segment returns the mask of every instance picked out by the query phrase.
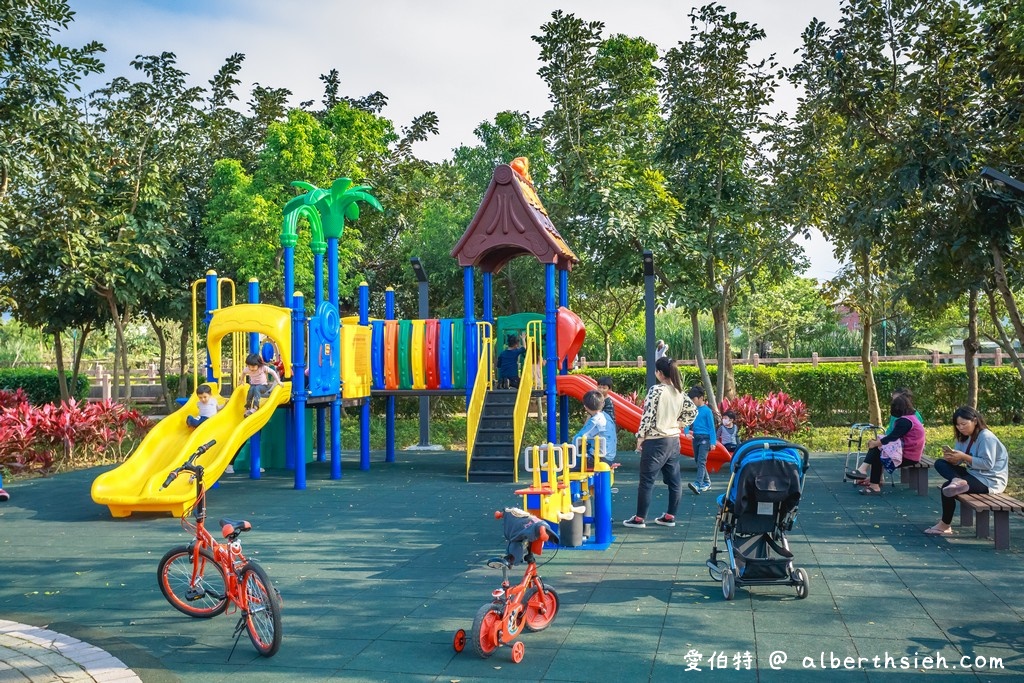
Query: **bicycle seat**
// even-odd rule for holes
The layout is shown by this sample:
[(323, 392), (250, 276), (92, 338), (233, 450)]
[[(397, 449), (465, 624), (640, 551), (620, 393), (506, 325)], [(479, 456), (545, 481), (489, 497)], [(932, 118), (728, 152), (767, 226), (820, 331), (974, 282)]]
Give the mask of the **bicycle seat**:
[(503, 568), (511, 569), (512, 565), (511, 557), (507, 556), (503, 557), (496, 557), (489, 559), (486, 563), (488, 567), (496, 569)]
[(250, 522), (243, 520), (234, 520), (225, 518), (219, 520), (222, 530), (223, 537), (229, 540), (234, 540), (243, 532), (251, 530), (251, 526)]

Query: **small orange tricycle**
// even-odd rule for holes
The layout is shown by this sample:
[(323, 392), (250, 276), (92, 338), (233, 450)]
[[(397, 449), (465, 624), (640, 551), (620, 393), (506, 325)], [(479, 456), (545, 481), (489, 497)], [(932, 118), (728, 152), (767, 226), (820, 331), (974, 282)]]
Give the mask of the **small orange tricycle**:
[[(508, 542), (506, 555), (491, 559), (486, 563), (489, 567), (502, 569), (502, 585), (493, 591), (491, 602), (482, 606), (476, 615), (469, 637), (474, 649), (481, 658), (489, 658), (500, 646), (511, 645), (511, 660), (517, 664), (522, 661), (525, 651), (524, 643), (515, 640), (523, 631), (536, 632), (548, 628), (559, 610), (559, 597), (555, 590), (545, 585), (537, 572), (536, 556), (542, 554), (544, 543), (549, 540), (558, 544), (558, 535), (544, 521), (519, 508), (508, 508), (495, 512), (495, 518), (504, 520), (504, 535)], [(522, 579), (515, 587), (509, 583), (509, 572), (513, 566), (522, 562), (526, 565)], [(455, 650), (460, 653), (465, 647), (468, 635), (464, 629), (458, 629), (453, 644)]]

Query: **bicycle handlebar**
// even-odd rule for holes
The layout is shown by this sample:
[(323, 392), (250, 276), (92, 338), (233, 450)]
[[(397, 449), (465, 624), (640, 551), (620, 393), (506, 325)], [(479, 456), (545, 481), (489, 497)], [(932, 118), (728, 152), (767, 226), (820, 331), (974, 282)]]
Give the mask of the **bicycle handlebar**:
[(193, 463), (196, 459), (207, 451), (216, 444), (216, 440), (212, 440), (197, 448), (195, 452), (191, 455), (183, 465), (171, 471), (160, 488), (163, 489), (171, 484), (181, 471), (189, 471), (195, 473), (199, 468)]

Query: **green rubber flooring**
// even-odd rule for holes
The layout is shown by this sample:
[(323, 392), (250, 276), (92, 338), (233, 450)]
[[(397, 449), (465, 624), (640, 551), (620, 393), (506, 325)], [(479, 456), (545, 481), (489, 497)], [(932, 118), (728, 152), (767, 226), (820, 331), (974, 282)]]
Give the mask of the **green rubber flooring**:
[[(246, 552), (263, 564), (284, 598), (284, 643), (275, 658), (260, 658), (243, 634), (232, 656), (234, 616), (195, 621), (175, 611), (161, 596), (154, 575), (163, 552), (188, 539), (178, 520), (165, 515), (137, 515), (117, 521), (90, 499), (89, 488), (99, 469), (6, 484), (13, 499), (0, 505), (0, 618), (48, 628), (105, 648), (149, 682), (280, 681), (571, 681), (576, 682), (699, 681), (870, 681), (907, 680), (910, 674), (940, 675), (949, 680), (980, 681), (1024, 677), (1024, 517), (1011, 519), (1012, 549), (999, 552), (969, 529), (939, 539), (921, 533), (938, 519), (939, 491), (922, 498), (899, 484), (880, 497), (862, 497), (840, 480), (844, 455), (813, 455), (797, 524), (789, 537), (797, 562), (811, 574), (810, 597), (799, 601), (791, 587), (741, 588), (730, 603), (704, 567), (712, 545), (717, 494), (725, 488), (725, 474), (715, 475), (712, 492), (697, 497), (685, 491), (676, 528), (626, 529), (620, 523), (635, 511), (637, 456), (621, 454), (614, 498), (615, 540), (607, 551), (565, 550), (544, 552), (541, 574), (561, 595), (561, 610), (549, 630), (524, 634), (525, 660), (514, 665), (507, 647), (487, 659), (451, 648), (455, 630), (469, 627), (501, 576), (484, 564), (505, 547), (493, 510), (519, 503), (512, 484), (466, 484), (464, 454), (405, 451), (390, 465), (375, 453), (371, 471), (359, 471), (357, 455), (346, 452), (342, 480), (330, 481), (328, 464), (310, 464), (307, 490), (296, 491), (289, 471), (269, 471), (260, 482), (229, 475), (209, 495), (209, 517), (246, 517), (256, 528), (244, 537)], [(650, 517), (663, 512), (667, 489), (658, 481)]]

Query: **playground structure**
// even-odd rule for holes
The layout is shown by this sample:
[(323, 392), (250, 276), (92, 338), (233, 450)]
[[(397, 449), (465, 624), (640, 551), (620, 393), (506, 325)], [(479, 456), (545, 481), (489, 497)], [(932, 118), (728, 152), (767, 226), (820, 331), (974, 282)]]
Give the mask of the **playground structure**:
[[(283, 248), (284, 306), (260, 303), (258, 282), (249, 281), (248, 304), (234, 304), (234, 283), (211, 272), (193, 285), (194, 340), (198, 340), (197, 285), (205, 283), (208, 356), (204, 375), (216, 395), (228, 392), (227, 405), (193, 431), (185, 418), (197, 412), (195, 394), (182, 407), (156, 426), (126, 463), (97, 477), (92, 486), (92, 498), (118, 518), (136, 511), (165, 511), (179, 516), (193, 501), (187, 492), (158, 490), (163, 477), (180, 461), (181, 455), (212, 439), (218, 443), (201, 457), (211, 487), (248, 441), (250, 478), (260, 479), (261, 431), (279, 406), (285, 410), (285, 466), (294, 470), (295, 489), (306, 489), (307, 408), (315, 411), (316, 460), (331, 460), (330, 478), (341, 479), (340, 420), (342, 401), (359, 409), (360, 469), (369, 470), (370, 394), (386, 396), (386, 463), (395, 461), (395, 396), (465, 395), (467, 403), (467, 481), (519, 481), (517, 459), (531, 399), (545, 397), (548, 443), (568, 441), (569, 396), (582, 397), (583, 379), (567, 375), (569, 365), (583, 344), (586, 328), (568, 307), (568, 273), (578, 260), (553, 226), (532, 187), (525, 158), (497, 167), (474, 219), (451, 253), (463, 268), (465, 314), (461, 319), (396, 320), (393, 289), (385, 292), (385, 320), (369, 320), (369, 287), (364, 281), (358, 289), (358, 316), (339, 317), (338, 246), (346, 219), (356, 220), (360, 201), (382, 209), (367, 188), (341, 178), (327, 191), (299, 181), (292, 184), (307, 191), (286, 204), (279, 242)], [(504, 323), (493, 316), (492, 276), (519, 255), (534, 255), (545, 267), (545, 312)], [(275, 348), (283, 370), (282, 382), (249, 418), (244, 417), (245, 385), (240, 371), (245, 348), (253, 353)], [(526, 326), (524, 371), (518, 389), (497, 390), (494, 375), (495, 326)], [(314, 277), (312, 314), (307, 317), (305, 296), (294, 288), (294, 259), (301, 218), (309, 225)], [(618, 426), (636, 430), (640, 411), (613, 394), (623, 416)], [(223, 374), (222, 341), (230, 335), (234, 360), (230, 374)], [(482, 269), (483, 307), (478, 320), (474, 288), (474, 269)], [(713, 453), (708, 463), (713, 472), (729, 457)], [(225, 285), (229, 287), (232, 305), (220, 306)], [(193, 382), (199, 384), (198, 351)], [(693, 454), (683, 439), (683, 452)]]

